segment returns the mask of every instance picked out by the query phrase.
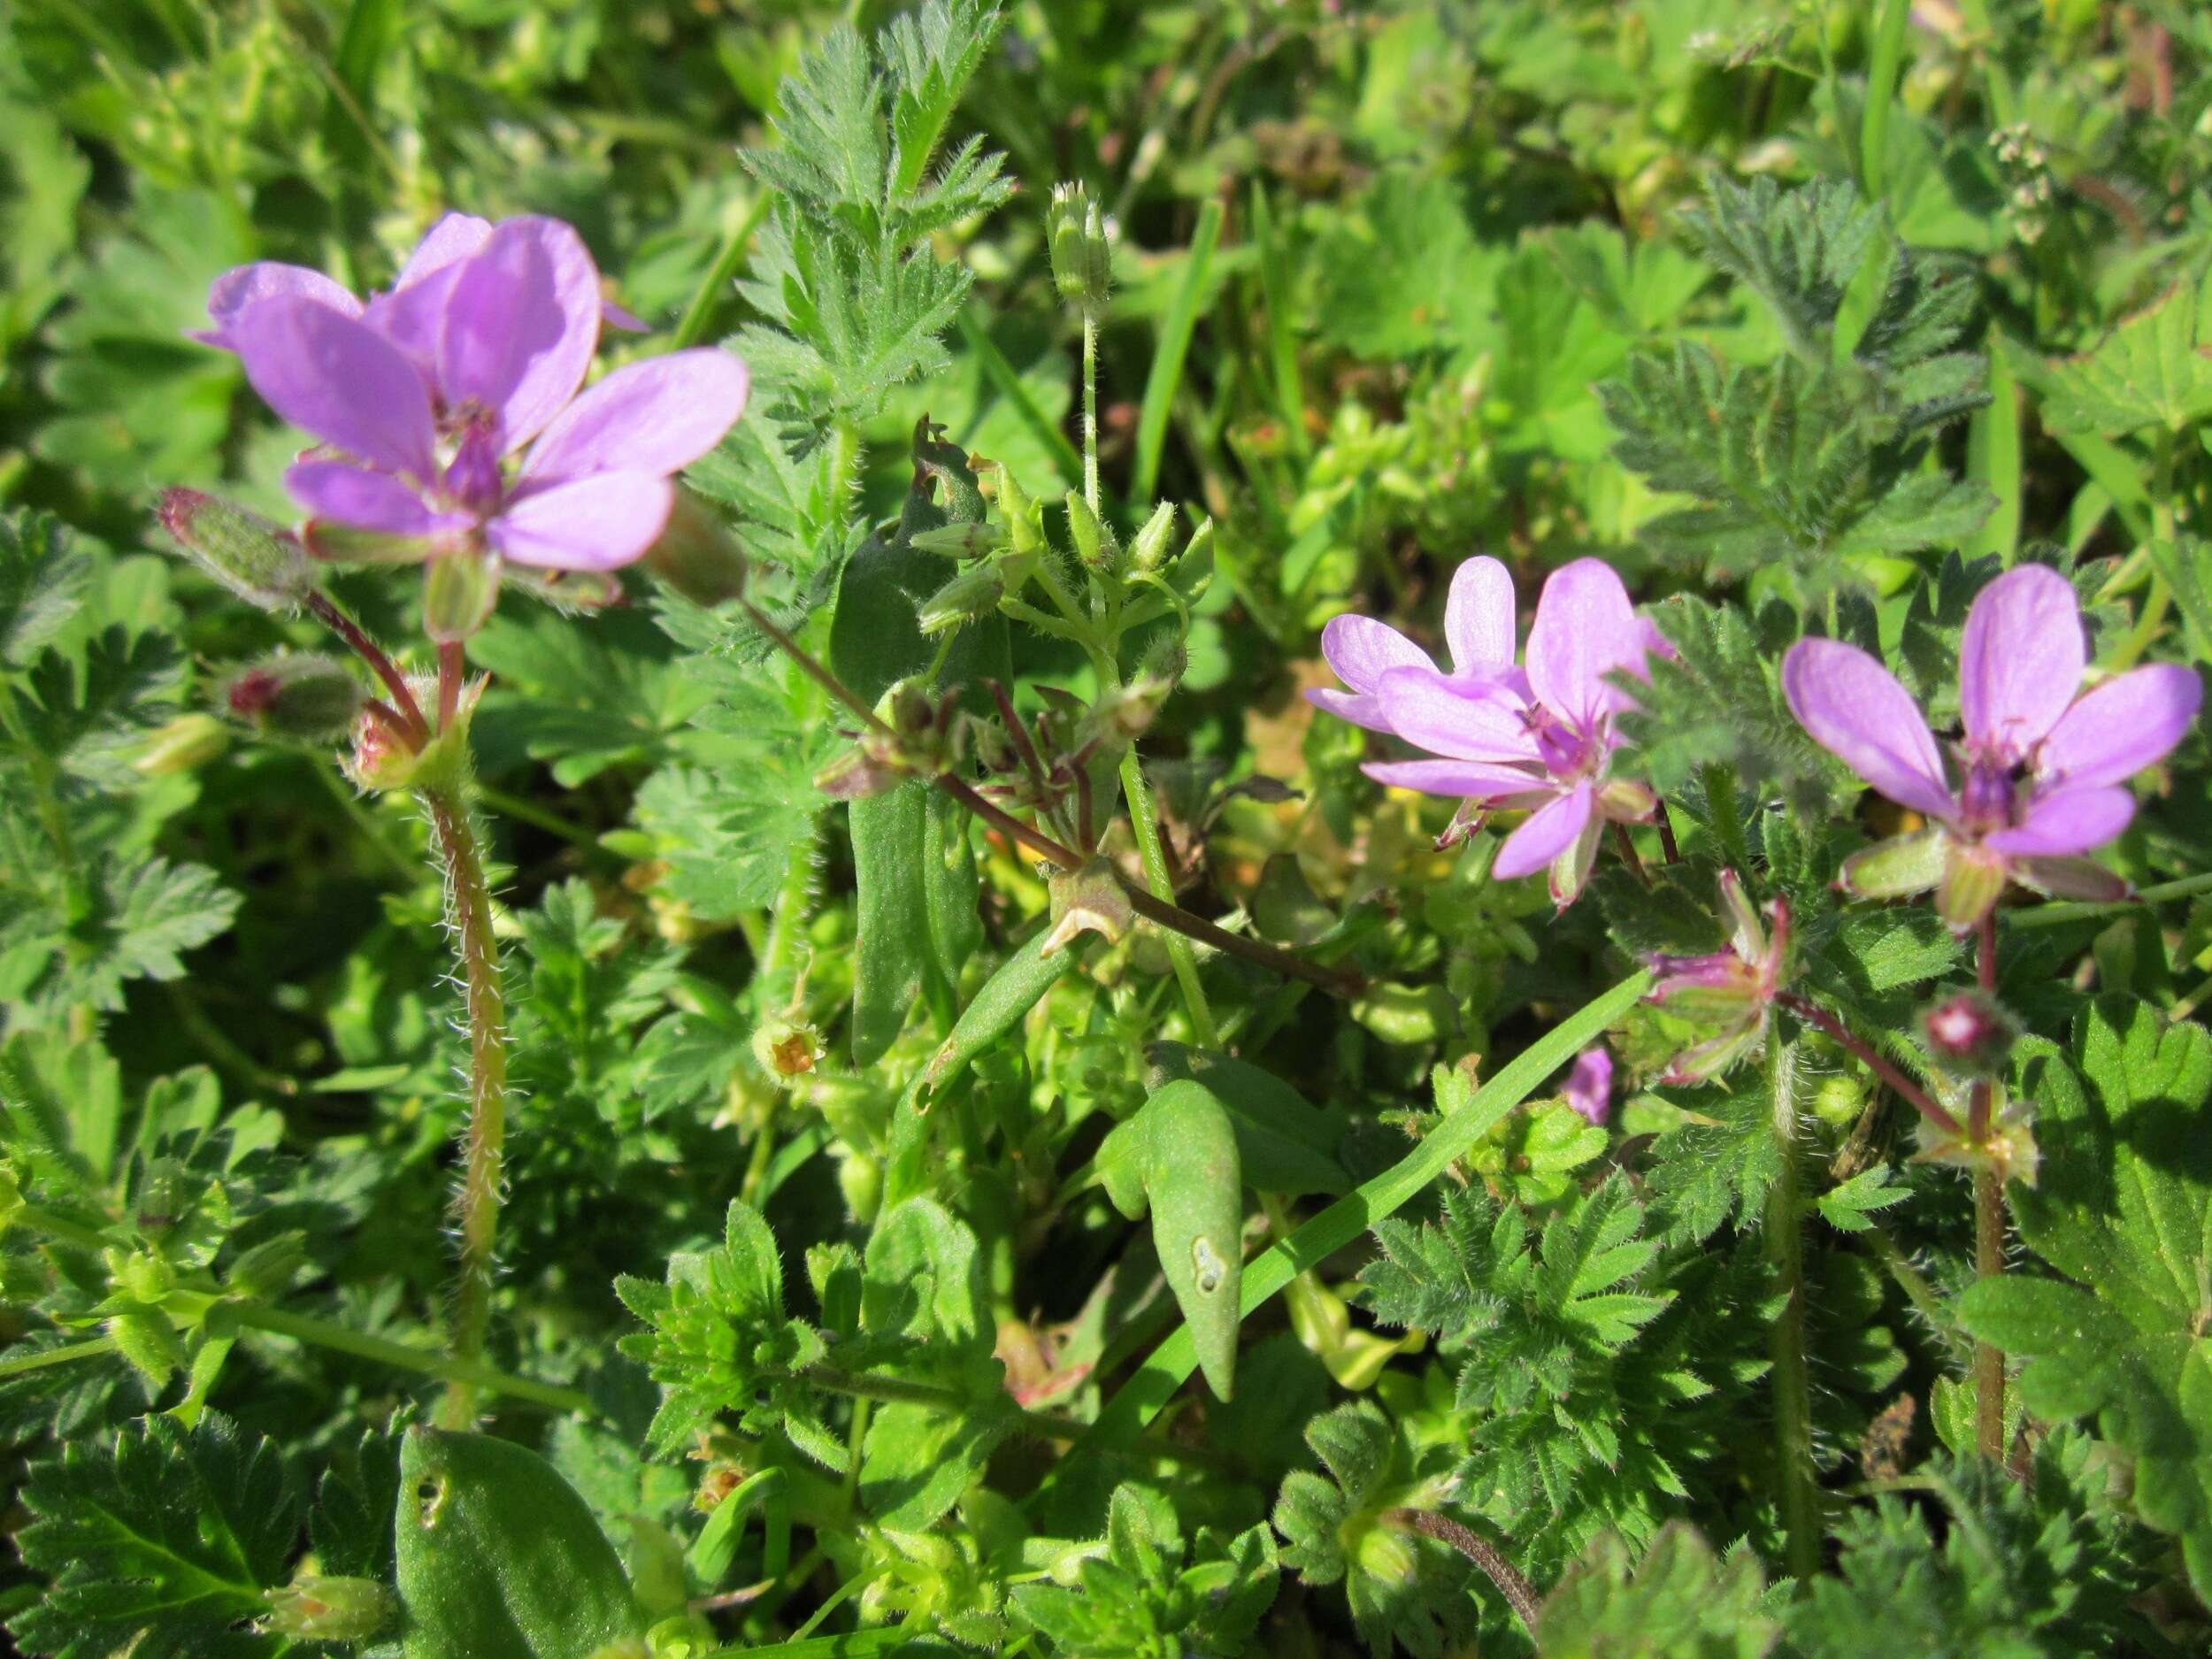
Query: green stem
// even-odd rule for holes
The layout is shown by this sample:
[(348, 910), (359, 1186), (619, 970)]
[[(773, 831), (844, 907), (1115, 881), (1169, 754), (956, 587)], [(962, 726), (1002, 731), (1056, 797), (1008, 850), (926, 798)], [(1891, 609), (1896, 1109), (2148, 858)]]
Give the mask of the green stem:
[(530, 1401), (555, 1409), (588, 1416), (598, 1415), (589, 1397), (577, 1390), (514, 1376), (477, 1361), (453, 1357), (357, 1332), (334, 1323), (250, 1303), (233, 1303), (239, 1325), (447, 1381), (450, 1401), (453, 1389), (481, 1390)]
[(522, 796), (478, 782), (474, 791), (478, 799), (503, 816), (537, 827), (582, 849), (603, 856), (606, 852), (596, 833)]
[(2212, 872), (2206, 872), (2145, 888), (2123, 900), (2108, 902), (2053, 902), (2000, 911), (2005, 925), (2015, 927), (2061, 925), (2079, 920), (2093, 919), (2141, 906), (2212, 892)]
[[(1977, 1341), (1974, 1356), (1978, 1451), (1992, 1462), (2001, 1463), (2004, 1458), (2005, 1362), (2002, 1351), (1992, 1343)], [(1975, 1169), (1973, 1185), (1976, 1231), (1976, 1271), (1978, 1280), (1993, 1279), (2003, 1275), (2006, 1220), (2002, 1178), (1986, 1159)], [(1995, 915), (1993, 910), (1982, 918), (1977, 934), (1977, 978), (1984, 995), (1993, 995), (1996, 979)], [(1970, 1127), (1978, 1148), (1987, 1141), (1995, 1110), (1994, 1084), (1985, 1080), (1973, 1085)]]
[(311, 769), (325, 788), (383, 861), (411, 885), (419, 879), (419, 864), (393, 846), (379, 823), (364, 806), (359, 794), (344, 776), (334, 757), (326, 753), (311, 757)]
[[(446, 878), (449, 917), (462, 968), (470, 1045), (469, 1118), (464, 1173), (456, 1209), (461, 1244), (450, 1349), (455, 1361), (472, 1366), (480, 1360), (489, 1324), (495, 1253), (503, 1174), (507, 1080), (507, 1038), (503, 995), (489, 898), (474, 828), (457, 787), (441, 783), (419, 790), (433, 825)], [(456, 1378), (439, 1409), (442, 1426), (464, 1429), (474, 1417), (474, 1386), (466, 1378)]]
[[(2150, 504), (2152, 518), (2151, 534), (2153, 542), (2174, 543), (2177, 536), (2177, 516), (2173, 495), (2177, 447), (2173, 432), (2161, 428), (2154, 441)], [(2149, 593), (2144, 600), (2137, 621), (2107, 665), (2116, 673), (2129, 668), (2144, 654), (2161, 629), (2173, 597), (2169, 584), (2154, 568)]]
[(33, 1354), (0, 1360), (0, 1381), (84, 1358), (93, 1357), (113, 1351), (117, 1346), (114, 1339), (104, 1336), (54, 1348)]
[[(1133, 743), (1125, 751), (1120, 766), (1120, 779), (1148, 886), (1155, 898), (1172, 904), (1174, 889), (1149, 789)], [(1170, 931), (1164, 936), (1171, 964), (1200, 1046), (1213, 1050), (1220, 1047), (1219, 1033), (1199, 977), (1194, 954), (1184, 935)]]
[(65, 1245), (96, 1254), (107, 1248), (110, 1241), (97, 1231), (85, 1227), (35, 1205), (24, 1204), (13, 1210), (11, 1219), (13, 1223), (30, 1227)]
[(703, 338), (726, 288), (743, 262), (751, 237), (772, 204), (774, 193), (764, 190), (724, 242), (692, 297), (671, 340), (671, 349), (680, 349), (696, 344)]
[(1082, 465), (1084, 499), (1094, 516), (1100, 512), (1099, 450), (1096, 405), (1097, 362), (1097, 320), (1092, 310), (1087, 305), (1082, 311)]
[(1793, 1048), (1776, 1033), (1768, 1038), (1767, 1064), (1772, 1129), (1779, 1154), (1779, 1171), (1766, 1202), (1763, 1232), (1769, 1262), (1786, 1302), (1771, 1333), (1778, 1502), (1785, 1534), (1786, 1560), (1792, 1576), (1809, 1579), (1820, 1566), (1821, 1522), (1813, 1455), (1801, 1232), (1799, 1132)]

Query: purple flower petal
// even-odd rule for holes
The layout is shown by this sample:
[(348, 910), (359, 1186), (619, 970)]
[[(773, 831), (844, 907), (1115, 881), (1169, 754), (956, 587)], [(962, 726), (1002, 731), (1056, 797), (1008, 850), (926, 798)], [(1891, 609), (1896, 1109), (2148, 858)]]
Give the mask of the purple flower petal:
[(1968, 741), (1998, 757), (2019, 757), (2047, 733), (2072, 701), (2085, 665), (2085, 648), (2078, 601), (2071, 585), (2047, 566), (2023, 564), (1984, 588), (1970, 609), (1962, 641), (1959, 706)]
[(1392, 668), (1382, 676), (1374, 695), (1388, 724), (1386, 729), (1423, 749), (1453, 759), (1495, 763), (1537, 764), (1540, 751), (1525, 724), (1525, 706), (1502, 674), (1481, 680), (1448, 677), (1425, 665)]
[(1362, 769), (1367, 776), (1383, 784), (1436, 795), (1480, 800), (1486, 804), (1507, 809), (1540, 805), (1558, 792), (1548, 780), (1524, 768), (1455, 760), (1367, 763)]
[(1431, 657), (1395, 629), (1374, 618), (1348, 613), (1333, 618), (1324, 628), (1321, 643), (1324, 657), (1339, 678), (1356, 692), (1375, 691), (1385, 673), (1394, 668), (1413, 666), (1434, 671)]
[(486, 526), (488, 541), (503, 557), (520, 564), (566, 570), (609, 570), (629, 564), (643, 554), (662, 534), (674, 502), (674, 487), (665, 479), (641, 472), (611, 472), (531, 488), (511, 499), (500, 515)]
[(1494, 557), (1484, 556), (1465, 560), (1453, 575), (1446, 611), (1445, 632), (1455, 671), (1511, 665), (1515, 657), (1516, 617), (1513, 583), (1504, 565)]
[(2127, 826), (2136, 810), (2135, 799), (2128, 790), (2116, 787), (2067, 788), (2034, 800), (2023, 824), (1985, 836), (1983, 845), (1999, 853), (2030, 856), (2064, 856), (2085, 853), (2115, 840)]
[(414, 368), (402, 354), (373, 329), (316, 300), (288, 294), (257, 302), (241, 313), (231, 326), (247, 376), (257, 393), (280, 416), (338, 448), (383, 470), (422, 479), (433, 474), (434, 431), (429, 399)]
[(362, 303), (351, 293), (320, 272), (279, 262), (258, 262), (230, 269), (217, 278), (211, 287), (206, 308), (216, 326), (206, 330), (187, 331), (189, 338), (218, 349), (235, 351), (238, 347), (231, 331), (234, 322), (250, 306), (260, 301), (289, 295), (318, 302), (348, 318), (360, 316)]
[(2175, 664), (2155, 664), (2130, 671), (2091, 691), (2070, 707), (2051, 729), (2036, 758), (2036, 772), (2047, 787), (2078, 787), (2119, 782), (2160, 761), (2182, 738), (2199, 710), (2203, 683), (2194, 670)]
[(1536, 812), (1508, 837), (1491, 869), (1494, 879), (1515, 879), (1548, 868), (1561, 854), (1575, 845), (1593, 818), (1594, 799), (1591, 785), (1586, 780)]
[(624, 306), (611, 299), (602, 299), (602, 326), (626, 333), (649, 333), (649, 325)]
[(435, 396), (436, 359), (447, 307), (455, 286), (466, 266), (458, 261), (430, 273), (405, 286), (372, 298), (363, 319), (412, 360)]
[(743, 411), (749, 387), (748, 371), (741, 359), (716, 347), (680, 351), (630, 365), (611, 373), (566, 407), (545, 430), (521, 468), (525, 480), (567, 479), (611, 470), (672, 475), (716, 446)]
[(299, 463), (287, 471), (284, 481), (288, 490), (311, 515), (358, 528), (397, 535), (431, 536), (466, 530), (474, 521), (468, 514), (435, 512), (415, 492), (388, 473), (364, 469), (344, 462), (319, 460)]
[(555, 219), (532, 217), (508, 219), (495, 227), (479, 252), (463, 263), (445, 307), (437, 357), (437, 381), (449, 408), (472, 402), (495, 415), (503, 452), (511, 452), (539, 434), (575, 394), (597, 344), (600, 314), (597, 270), (574, 229)]
[(1586, 1050), (1575, 1061), (1563, 1088), (1563, 1096), (1574, 1110), (1594, 1125), (1603, 1125), (1609, 1112), (1614, 1077), (1614, 1064), (1609, 1051), (1601, 1046)]
[(1863, 649), (1816, 637), (1798, 641), (1785, 657), (1782, 678), (1786, 696), (1797, 719), (1816, 742), (1847, 763), (1858, 775), (1887, 798), (1934, 818), (1948, 818), (1956, 810), (1933, 739), (1912, 696), (1882, 664)]
[(1647, 626), (1635, 614), (1620, 577), (1601, 559), (1585, 557), (1563, 567), (1548, 579), (1540, 595), (1527, 642), (1525, 665), (1537, 698), (1586, 737), (1613, 705), (1614, 696), (1602, 677), (1622, 668), (1641, 671), (1647, 649)]
[(395, 290), (403, 289), (438, 270), (475, 255), (493, 233), (494, 226), (486, 219), (450, 211), (435, 222), (420, 240), (395, 280)]

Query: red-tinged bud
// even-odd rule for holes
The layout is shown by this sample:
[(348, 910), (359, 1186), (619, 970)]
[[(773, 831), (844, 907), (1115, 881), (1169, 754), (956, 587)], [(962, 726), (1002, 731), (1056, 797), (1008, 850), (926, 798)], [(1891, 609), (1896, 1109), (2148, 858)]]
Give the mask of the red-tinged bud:
[(377, 1634), (397, 1612), (396, 1600), (386, 1586), (373, 1579), (302, 1572), (289, 1584), (265, 1592), (267, 1612), (256, 1627), (261, 1632), (306, 1641), (361, 1641)]
[(275, 613), (296, 611), (315, 586), (313, 568), (296, 537), (273, 524), (234, 504), (195, 490), (174, 488), (165, 493), (157, 510), (164, 527), (204, 572), (249, 603)]
[(2015, 1019), (1994, 1000), (1978, 990), (1967, 990), (1948, 996), (1924, 1012), (1921, 1026), (1932, 1056), (1948, 1071), (1972, 1078), (1990, 1078), (2002, 1075), (2019, 1030)]
[(263, 734), (318, 744), (342, 741), (362, 710), (365, 693), (345, 664), (332, 657), (307, 654), (277, 656), (242, 669), (225, 683), (219, 695), (224, 710), (234, 719)]

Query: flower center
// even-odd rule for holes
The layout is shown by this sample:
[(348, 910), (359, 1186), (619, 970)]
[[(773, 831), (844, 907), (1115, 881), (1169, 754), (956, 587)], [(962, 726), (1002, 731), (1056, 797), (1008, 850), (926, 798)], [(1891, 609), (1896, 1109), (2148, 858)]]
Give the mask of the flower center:
[(1984, 833), (2014, 826), (2019, 821), (2020, 788), (2026, 769), (2024, 764), (2008, 764), (2000, 759), (1976, 757), (1970, 760), (1960, 795), (1961, 814), (1966, 828)]
[(465, 428), (444, 475), (445, 488), (457, 505), (467, 511), (485, 515), (495, 509), (503, 490), (499, 456), (488, 422), (477, 422)]
[(1556, 779), (1578, 780), (1600, 773), (1608, 749), (1601, 733), (1586, 737), (1542, 705), (1532, 705), (1525, 717), (1526, 727), (1536, 742), (1539, 756), (1547, 771)]

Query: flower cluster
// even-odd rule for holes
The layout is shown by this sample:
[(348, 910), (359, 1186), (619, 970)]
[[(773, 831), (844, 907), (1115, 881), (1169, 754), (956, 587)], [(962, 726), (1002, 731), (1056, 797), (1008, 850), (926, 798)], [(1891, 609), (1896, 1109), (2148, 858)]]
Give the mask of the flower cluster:
[(1494, 810), (1533, 810), (1501, 847), (1493, 873), (1507, 879), (1548, 868), (1551, 895), (1563, 909), (1578, 895), (1587, 879), (1604, 824), (1647, 822), (1657, 806), (1654, 792), (1639, 781), (1609, 776), (1609, 761), (1620, 741), (1614, 718), (1630, 699), (1608, 678), (1618, 672), (1643, 678), (1650, 654), (1666, 648), (1649, 622), (1636, 614), (1617, 573), (1594, 557), (1575, 561), (1552, 574), (1540, 597), (1522, 664), (1515, 664), (1516, 603), (1510, 577), (1499, 561), (1482, 556), (1462, 565), (1452, 583), (1444, 626), (1454, 667), (1445, 673), (1417, 646), (1379, 620), (1354, 614), (1333, 618), (1323, 634), (1324, 655), (1349, 692), (1322, 688), (1308, 694), (1320, 707), (1356, 724), (1403, 739), (1432, 758), (1369, 764), (1367, 774), (1386, 784), (1463, 799), (1453, 832), (1464, 834)]
[[(194, 337), (238, 355), (252, 387), (275, 411), (321, 441), (286, 472), (286, 488), (311, 516), (306, 543), (325, 557), (472, 563), (495, 575), (501, 561), (557, 571), (607, 571), (636, 560), (664, 531), (676, 496), (670, 476), (714, 447), (742, 412), (749, 383), (744, 364), (717, 348), (676, 351), (615, 371), (580, 395), (604, 323), (634, 328), (636, 320), (603, 299), (597, 266), (574, 228), (551, 218), (522, 217), (497, 223), (451, 213), (425, 236), (389, 290), (361, 300), (318, 272), (264, 262), (219, 277), (208, 300), (213, 326)], [(475, 607), (488, 608), (495, 580), (465, 584)]]
[(1645, 1000), (1715, 1025), (1715, 1034), (1674, 1057), (1661, 1082), (1686, 1084), (1702, 1082), (1723, 1072), (1764, 1043), (1771, 1006), (1787, 979), (1792, 922), (1786, 900), (1778, 895), (1768, 904), (1763, 920), (1734, 870), (1722, 870), (1718, 882), (1721, 904), (1732, 926), (1728, 949), (1700, 956), (1653, 955), (1645, 959), (1655, 980)]
[(1783, 687), (1792, 710), (1807, 732), (1886, 798), (1924, 817), (1928, 826), (1857, 855), (1845, 865), (1845, 884), (1865, 896), (1891, 897), (1936, 888), (1938, 910), (1955, 929), (1970, 930), (1992, 912), (2008, 879), (2047, 895), (2106, 901), (2124, 896), (2126, 883), (2082, 856), (2116, 839), (2132, 818), (2136, 803), (2124, 780), (2165, 757), (2197, 714), (2202, 687), (2193, 670), (2172, 664), (2141, 666), (2078, 695), (2088, 662), (2078, 603), (2070, 584), (2048, 567), (2024, 564), (1986, 586), (1971, 605), (1962, 641), (1959, 701), (1963, 735), (1951, 746), (1951, 769), (1909, 692), (1869, 653), (1839, 641), (1809, 638), (1793, 646), (1784, 661)]

